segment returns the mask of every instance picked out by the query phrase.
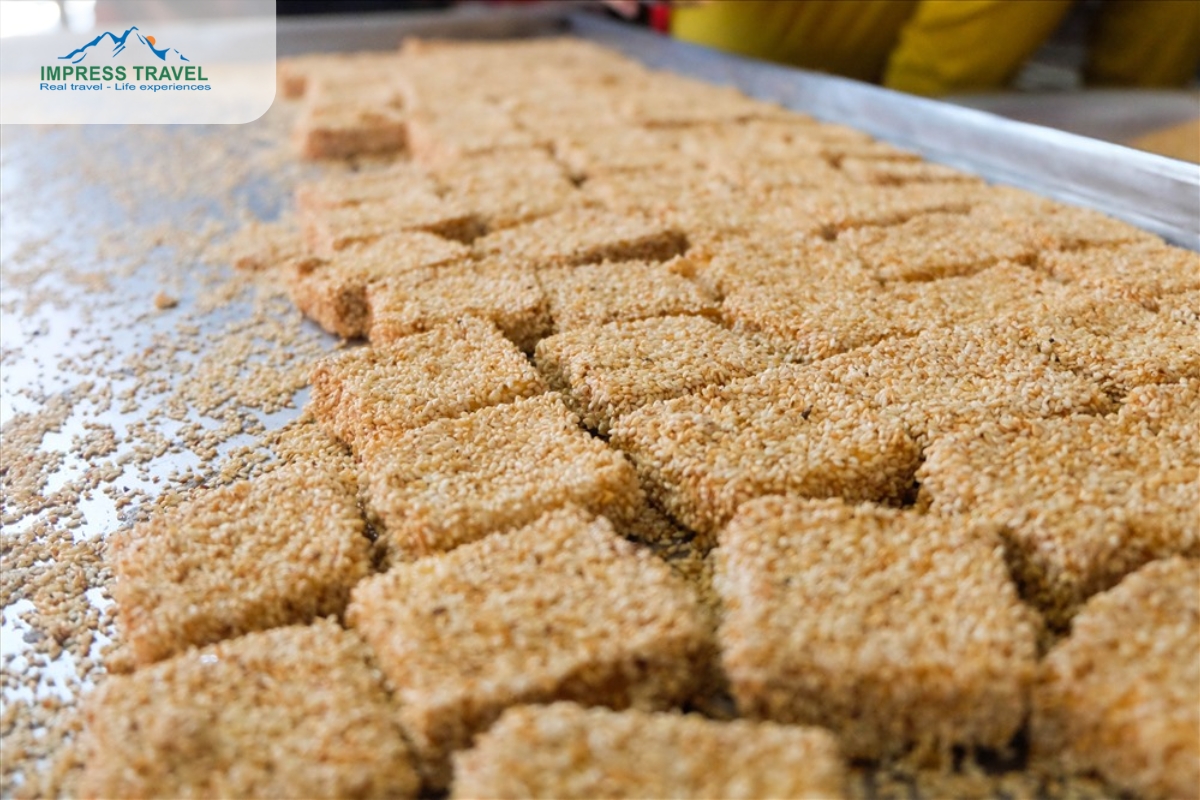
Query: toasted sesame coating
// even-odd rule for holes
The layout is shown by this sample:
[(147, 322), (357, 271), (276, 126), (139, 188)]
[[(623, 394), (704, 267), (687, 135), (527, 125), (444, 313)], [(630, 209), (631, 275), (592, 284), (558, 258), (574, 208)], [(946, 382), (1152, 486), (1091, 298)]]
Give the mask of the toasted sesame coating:
[(555, 137), (553, 141), (553, 153), (575, 177), (593, 177), (621, 171), (642, 171), (660, 169), (677, 158), (681, 135), (672, 131), (649, 130), (637, 127), (611, 126), (597, 126), (593, 124), (579, 127)]
[(1069, 250), (1077, 248), (1131, 243), (1150, 244), (1161, 244), (1161, 238), (1097, 211), (1054, 202), (1044, 207), (1048, 213), (1000, 215), (1006, 227), (1042, 248), (1050, 250)]
[(613, 211), (624, 212), (639, 210), (661, 214), (672, 209), (692, 206), (702, 202), (725, 205), (735, 202), (731, 184), (709, 170), (697, 165), (680, 164), (669, 170), (656, 169), (646, 170), (612, 171), (590, 175), (581, 187), (584, 194), (592, 201)]
[(1036, 660), (1036, 617), (1020, 600), (1006, 568), (1002, 546), (994, 531), (963, 518), (945, 518), (868, 505), (848, 506), (840, 501), (769, 497), (745, 504), (720, 536), (715, 584), (726, 609), (720, 630), (723, 663), (740, 711), (751, 718), (827, 726), (836, 732), (848, 757), (878, 757), (914, 747), (1005, 746), (1023, 724)]
[(698, 316), (673, 316), (612, 323), (567, 331), (540, 341), (535, 352), (535, 363), (553, 389), (563, 392), (567, 405), (579, 414), (586, 426), (606, 436), (615, 419), (651, 402), (689, 393), (708, 385), (720, 385), (761, 371), (782, 360), (768, 348), (729, 331)]
[(184, 654), (129, 675), (109, 676), (85, 702), (87, 765), (80, 787), (80, 796), (145, 798), (260, 797), (359, 798), (416, 797), (420, 781), (378, 669), (371, 665), (369, 651), (356, 635), (320, 619), (313, 624), (252, 634)]
[(400, 109), (370, 104), (321, 99), (310, 104), (297, 128), (299, 149), (303, 157), (309, 159), (344, 159), (356, 156), (397, 153), (406, 151), (408, 139), (408, 125), (406, 116)]
[(800, 158), (786, 161), (762, 160), (744, 153), (731, 153), (728, 159), (717, 162), (712, 168), (717, 175), (753, 194), (769, 194), (772, 190), (784, 188), (815, 190), (828, 190), (839, 187), (846, 188), (850, 186), (843, 174), (830, 165), (829, 161), (817, 156)]
[[(1065, 366), (1098, 382), (1116, 395), (1141, 385), (1174, 382), (1184, 378), (1200, 378), (1200, 348), (1196, 347), (1198, 328), (1177, 316), (1148, 311), (1138, 303), (1102, 294), (1080, 296), (1073, 293), (1068, 301), (1032, 306), (1030, 315), (1017, 315), (1014, 324), (1022, 326), (1026, 338)], [(1031, 320), (1028, 326), (1023, 325), (1023, 318)]]
[(632, 261), (546, 269), (538, 271), (538, 280), (546, 294), (551, 318), (556, 333), (612, 322), (673, 315), (718, 316), (718, 307), (712, 298), (691, 279), (694, 270), (691, 262), (684, 258), (677, 258), (664, 263)]
[(287, 272), (291, 297), (298, 308), (328, 331), (348, 338), (361, 337), (368, 333), (370, 320), (367, 299), (367, 286), (389, 276), (462, 260), (468, 253), (466, 246), (428, 233), (416, 232), (396, 232), (364, 244), (346, 248), (326, 258), (311, 256), (296, 259), (290, 263)]
[(306, 244), (312, 253), (327, 257), (352, 245), (372, 242), (390, 234), (406, 231), (421, 231), (457, 240), (468, 241), (478, 233), (480, 224), (464, 205), (443, 198), (421, 187), (409, 187), (391, 194), (384, 200), (316, 209), (300, 214)]
[(538, 139), (530, 132), (519, 128), (509, 115), (496, 105), (487, 102), (474, 105), (463, 105), (450, 114), (413, 113), (408, 120), (409, 146), (413, 156), (418, 162), (432, 166), (467, 157), (511, 149), (520, 150), (538, 145)]
[(583, 195), (573, 184), (562, 167), (542, 148), (505, 150), (452, 161), (432, 170), (448, 199), (467, 208), (490, 230), (510, 227), (554, 212), (560, 209), (583, 202)]
[(1200, 555), (1200, 450), (1193, 423), (1190, 437), (1173, 436), (1178, 427), (1131, 424), (1120, 415), (1105, 417), (1079, 416), (985, 424), (934, 440), (917, 475), (935, 513), (964, 513), (1002, 525), (1014, 573), (1026, 599), (1041, 609), (1051, 624), (1062, 629), (1086, 597), (1107, 588), (1147, 561), (1175, 554)]
[(394, 558), (408, 559), (452, 549), (496, 531), (516, 528), (555, 508), (572, 502), (623, 523), (636, 517), (643, 500), (633, 468), (621, 455), (588, 435), (556, 394), (546, 394), (484, 409), (453, 419), (444, 419), (399, 435), (386, 431), (360, 441), (358, 454), (367, 480), (370, 511), (384, 524), (387, 549)]
[(832, 290), (844, 289), (856, 292), (868, 292), (879, 287), (877, 281), (854, 252), (839, 242), (830, 242), (814, 235), (801, 232), (790, 235), (765, 237), (752, 235), (732, 236), (706, 247), (688, 252), (684, 259), (692, 264), (698, 284), (721, 299), (738, 289), (782, 291), (810, 300)]
[(1175, 321), (1191, 326), (1193, 330), (1200, 330), (1200, 289), (1195, 289), (1172, 294), (1164, 295), (1154, 303), (1160, 313)]
[(1156, 433), (1164, 434), (1167, 440), (1183, 445), (1196, 437), (1200, 423), (1200, 379), (1185, 379), (1172, 384), (1155, 384), (1138, 387), (1132, 390), (1123, 398), (1118, 414), (1119, 423), (1128, 426), (1145, 426)]
[(1111, 247), (1098, 247), (1068, 252), (1045, 252), (1038, 258), (1038, 268), (1046, 271), (1058, 280), (1088, 288), (1096, 287), (1114, 292), (1144, 305), (1151, 310), (1157, 309), (1159, 300), (1165, 295), (1200, 290), (1200, 254), (1185, 249), (1159, 244), (1139, 244)]
[(493, 256), (540, 267), (569, 266), (610, 261), (642, 260), (663, 261), (680, 254), (687, 248), (686, 239), (681, 231), (641, 215), (612, 213), (601, 209), (575, 208), (562, 211), (526, 224), (494, 232), (474, 242), (474, 250), (483, 257)]
[(900, 501), (909, 492), (920, 457), (920, 448), (896, 416), (880, 412), (872, 402), (832, 384), (813, 386), (802, 366), (784, 365), (711, 391), (652, 404), (620, 418), (612, 429), (611, 444), (630, 455), (653, 500), (679, 522), (710, 540), (743, 502), (763, 495), (784, 493), (815, 497), (843, 497), (850, 501)]
[(354, 350), (323, 359), (314, 366), (310, 379), (312, 386), (309, 406), (320, 425), (331, 435), (351, 445), (383, 428), (397, 433), (435, 421), (545, 392), (546, 384), (525, 357), (492, 323), (469, 316), (424, 333)]
[(851, 185), (844, 188), (836, 187), (830, 191), (803, 189), (776, 194), (778, 201), (789, 209), (817, 220), (827, 235), (834, 235), (847, 229), (870, 225), (888, 225), (901, 223), (917, 215), (936, 212), (966, 213), (977, 203), (980, 190), (969, 184), (919, 184), (897, 187), (883, 187)]
[(978, 325), (923, 332), (917, 336), (886, 339), (876, 344), (827, 358), (809, 366), (806, 373), (810, 384), (835, 386), (856, 393), (902, 419), (908, 431), (924, 443), (946, 432), (992, 419), (1066, 416), (1073, 413), (1103, 414), (1114, 409), (1111, 401), (1098, 384), (1063, 368), (1051, 357), (1027, 346), (1009, 327)]
[(478, 737), (475, 748), (455, 755), (453, 798), (593, 798), (597, 797), (692, 798), (842, 798), (846, 781), (845, 767), (835, 737), (825, 730), (748, 721), (718, 722), (698, 716), (587, 708), (571, 703), (557, 703), (547, 706), (520, 706), (507, 710), (490, 730)]
[(138, 664), (150, 663), (197, 645), (204, 645), (244, 633), (301, 622), (343, 611), (353, 585), (371, 572), (370, 545), (357, 504), (357, 489), (338, 461), (299, 461), (250, 481), (241, 481), (205, 492), (193, 500), (108, 539), (107, 558), (117, 579), (112, 593), (120, 606), (122, 632)]
[(370, 203), (383, 202), (396, 195), (410, 195), (429, 198), (437, 193), (439, 187), (428, 172), (407, 162), (397, 161), (382, 169), (336, 172), (324, 175), (319, 179), (299, 184), (293, 192), (297, 211), (303, 214), (317, 214), (326, 209), (349, 207)]
[(397, 274), (369, 285), (365, 294), (369, 321), (367, 334), (372, 343), (379, 344), (425, 331), (468, 315), (490, 320), (523, 351), (531, 352), (537, 341), (549, 332), (550, 321), (546, 298), (532, 268), (526, 265), (491, 260), (459, 262), (436, 268)]
[(1033, 260), (1036, 249), (983, 214), (938, 214), (917, 215), (904, 223), (890, 227), (861, 227), (844, 232), (837, 241), (854, 251), (879, 279), (887, 281), (898, 280), (929, 280), (973, 273), (1001, 261), (1027, 263)]
[[(760, 286), (749, 285), (737, 288), (726, 296), (721, 309), (725, 320), (735, 331), (762, 338), (794, 361), (807, 362), (894, 337), (983, 323), (999, 318), (1037, 315), (1064, 300), (1064, 287), (1024, 267), (1003, 262), (971, 275), (921, 282), (896, 282), (883, 287), (856, 282), (832, 280), (802, 284), (797, 282)], [(1024, 338), (1032, 342), (1037, 337), (1031, 333)]]
[(433, 789), (449, 785), (451, 752), (465, 748), (510, 705), (567, 700), (619, 708), (665, 709), (687, 697), (696, 684), (692, 663), (712, 648), (697, 600), (685, 583), (649, 552), (619, 538), (608, 521), (571, 506), (549, 513), (510, 533), (490, 536), (446, 555), (400, 565), (357, 586), (347, 619), (372, 647), (397, 694), (401, 722), (410, 735)]
[(618, 112), (632, 123), (650, 128), (684, 126), (710, 123), (745, 120), (761, 117), (776, 117), (783, 112), (779, 106), (752, 99), (733, 87), (723, 87), (675, 74), (660, 73), (652, 84), (629, 87), (618, 100)]
[(838, 166), (843, 175), (853, 183), (883, 186), (919, 183), (983, 183), (979, 177), (944, 165), (929, 163), (917, 160), (902, 160), (872, 157), (863, 158), (857, 155), (848, 155), (839, 161)]
[(1114, 788), (1146, 798), (1181, 798), (1193, 796), (1200, 785), (1200, 658), (1200, 561), (1175, 557), (1149, 563), (1110, 590), (1094, 596), (1074, 619), (1070, 636), (1058, 644), (1042, 662), (1032, 700), (1031, 740), (1035, 757), (1052, 758), (1070, 770), (1100, 773)]
[[(770, 119), (758, 119), (694, 126), (683, 130), (679, 148), (690, 157), (703, 163), (718, 167), (751, 158), (760, 162), (789, 162), (823, 157), (823, 142), (830, 127), (816, 123), (810, 118), (795, 113)], [(852, 130), (849, 135), (862, 142), (871, 142), (869, 135)]]

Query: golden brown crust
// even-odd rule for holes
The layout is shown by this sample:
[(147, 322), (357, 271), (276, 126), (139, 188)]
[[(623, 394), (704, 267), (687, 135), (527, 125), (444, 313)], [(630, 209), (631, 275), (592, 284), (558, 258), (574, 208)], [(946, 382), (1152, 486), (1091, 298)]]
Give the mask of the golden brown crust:
[(1022, 725), (1036, 658), (1036, 617), (1022, 604), (1008, 574), (996, 530), (977, 527), (965, 518), (944, 518), (868, 505), (768, 497), (745, 504), (720, 536), (715, 583), (726, 610), (720, 631), (724, 665), (741, 712), (753, 718), (827, 726), (837, 732), (847, 756), (879, 758), (916, 745), (945, 748), (956, 745), (1004, 748)]
[(654, 403), (620, 418), (612, 429), (611, 444), (629, 454), (654, 502), (683, 524), (710, 541), (742, 503), (759, 496), (782, 493), (816, 497), (843, 497), (850, 501), (900, 501), (910, 492), (921, 448), (894, 415), (879, 411), (872, 401), (831, 384), (814, 385), (802, 368), (788, 365), (774, 368), (711, 391)]
[(565, 402), (581, 417), (584, 425), (606, 436), (617, 418), (655, 401), (672, 398), (760, 372), (781, 360), (772, 350), (697, 316), (668, 316), (581, 328), (552, 336), (539, 342), (534, 356), (538, 367), (553, 388), (564, 393)]
[(1062, 629), (1087, 596), (1109, 587), (1145, 562), (1175, 554), (1200, 555), (1200, 528), (1195, 510), (1200, 504), (1200, 457), (1194, 420), (1165, 425), (1141, 424), (1136, 410), (1110, 417), (1071, 416), (1057, 419), (1007, 421), (986, 424), (933, 440), (917, 476), (936, 513), (965, 513), (1003, 525), (1011, 563), (1024, 595), (1042, 610), (1051, 624)]
[(439, 558), (399, 565), (384, 575), (365, 581), (356, 588), (348, 619), (374, 649), (400, 700), (400, 717), (424, 763), (431, 786), (444, 789), (450, 782), (450, 753), (464, 748), (510, 705), (561, 699), (620, 708), (664, 709), (687, 698), (697, 683), (691, 662), (712, 648), (703, 617), (692, 591), (654, 556), (617, 537), (608, 521), (571, 507), (554, 511), (511, 533), (493, 535)]
[(451, 797), (544, 798), (644, 797), (705, 798), (840, 798), (845, 790), (846, 772), (835, 737), (820, 729), (744, 721), (716, 722), (696, 715), (656, 714), (633, 710), (615, 712), (601, 708), (584, 708), (570, 702), (545, 706), (521, 706), (507, 710), (494, 727), (477, 739), (474, 749), (455, 755), (455, 781)]
[(343, 611), (352, 586), (371, 572), (370, 546), (357, 505), (357, 489), (338, 460), (297, 461), (251, 481), (242, 481), (206, 492), (192, 501), (109, 539), (107, 557), (117, 578), (113, 593), (121, 609), (122, 632), (137, 662), (145, 665), (189, 648), (257, 630), (303, 622)]
[(321, 426), (331, 435), (352, 446), (358, 441), (384, 430), (397, 433), (432, 422), (545, 392), (546, 385), (524, 356), (492, 323), (469, 316), (424, 333), (354, 350), (319, 361), (312, 371), (309, 407)]
[(1148, 564), (1112, 589), (1093, 597), (1073, 621), (1071, 635), (1051, 651), (1042, 664), (1033, 694), (1032, 746), (1037, 757), (1056, 760), (1071, 770), (1099, 773), (1115, 786), (1143, 797), (1180, 798), (1192, 796), (1200, 784), (1200, 659), (1200, 561), (1175, 557)]
[(319, 620), (310, 626), (283, 628), (251, 635), (186, 653), (128, 676), (109, 676), (85, 702), (87, 766), (80, 785), (80, 796), (147, 798), (256, 797), (367, 798), (416, 797), (420, 781), (378, 670), (371, 665), (364, 643), (332, 622)]
[(361, 441), (358, 450), (367, 484), (370, 511), (383, 524), (385, 541), (392, 558), (405, 560), (450, 550), (491, 533), (525, 525), (546, 512), (570, 503), (610, 516), (618, 525), (635, 518), (643, 502), (633, 468), (620, 454), (587, 434), (556, 394), (550, 393), (480, 410), (455, 419), (445, 419), (398, 435), (383, 430)]

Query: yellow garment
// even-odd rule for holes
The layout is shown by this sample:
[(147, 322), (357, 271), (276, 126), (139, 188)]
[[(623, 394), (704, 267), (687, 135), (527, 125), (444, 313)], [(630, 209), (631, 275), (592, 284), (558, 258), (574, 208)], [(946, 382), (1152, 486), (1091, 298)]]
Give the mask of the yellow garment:
[(1200, 64), (1200, 0), (1108, 0), (1093, 28), (1085, 77), (1089, 84), (1112, 86), (1169, 87), (1186, 85)]
[(1074, 0), (924, 0), (899, 36), (899, 42), (888, 63), (883, 82), (887, 86), (901, 91), (930, 96), (956, 92), (966, 92), (1001, 88), (1013, 78), (1022, 65), (1058, 26)]
[(919, 0), (801, 0), (794, 2), (771, 0), (714, 0), (694, 5), (680, 5), (671, 14), (671, 32), (676, 38), (740, 54), (869, 81), (878, 81), (901, 28), (917, 7)]
[[(1003, 88), (1061, 22), (1075, 0), (717, 0), (677, 8), (672, 15), (672, 34), (681, 39), (737, 53), (870, 81), (915, 94), (932, 95)], [(1186, 84), (1200, 63), (1200, 0), (1106, 0), (1095, 22), (1086, 74), (1088, 81), (1103, 85), (1178, 86)]]

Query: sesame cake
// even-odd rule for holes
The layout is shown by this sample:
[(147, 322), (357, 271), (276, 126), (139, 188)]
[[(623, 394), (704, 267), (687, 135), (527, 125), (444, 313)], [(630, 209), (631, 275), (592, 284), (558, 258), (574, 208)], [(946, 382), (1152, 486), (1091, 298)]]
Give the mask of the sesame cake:
[(537, 276), (546, 295), (554, 331), (560, 332), (618, 321), (677, 315), (717, 316), (718, 305), (693, 279), (692, 263), (682, 257), (666, 262), (612, 262), (574, 267), (540, 269)]
[(352, 446), (360, 439), (384, 430), (398, 432), (418, 427), (438, 419), (454, 417), (483, 408), (542, 393), (547, 386), (522, 353), (489, 321), (467, 316), (424, 333), (356, 349), (324, 359), (314, 366), (310, 379), (312, 385), (309, 408), (326, 432)]
[(474, 242), (473, 249), (482, 257), (499, 257), (539, 267), (570, 266), (608, 261), (638, 260), (663, 261), (680, 254), (686, 249), (686, 238), (681, 231), (642, 215), (613, 213), (601, 209), (583, 208), (570, 208), (519, 226), (494, 232)]
[(720, 536), (714, 583), (726, 610), (719, 633), (723, 663), (740, 711), (748, 717), (795, 724), (816, 724), (835, 730), (847, 756), (876, 758), (912, 747), (978, 746), (1003, 748), (1024, 722), (1036, 658), (1036, 616), (1021, 603), (1007, 570), (996, 530), (977, 527), (969, 519), (932, 516), (869, 505), (849, 506), (838, 500), (809, 500), (768, 497), (745, 504)]
[(1194, 418), (1188, 431), (1183, 425), (1157, 426), (1130, 424), (1129, 414), (1103, 417), (1079, 415), (1050, 419), (1013, 419), (969, 428), (932, 440), (917, 476), (934, 513), (965, 514), (1002, 525), (1011, 567), (1025, 597), (1045, 614), (1049, 623), (1063, 629), (1088, 596), (1108, 588), (1145, 562), (1178, 554), (1200, 556), (1200, 454)]
[(112, 594), (121, 607), (122, 633), (137, 663), (146, 664), (186, 650), (247, 632), (296, 623), (343, 612), (351, 587), (371, 572), (370, 544), (357, 503), (357, 487), (341, 459), (300, 460), (255, 480), (245, 480), (201, 493), (195, 499), (109, 538), (106, 557), (117, 579)]
[(1125, 791), (1148, 798), (1189, 797), (1200, 785), (1200, 658), (1200, 561), (1175, 557), (1149, 563), (1114, 587), (1091, 598), (1073, 621), (1071, 635), (1051, 650), (1040, 666), (1032, 702), (1031, 742), (1037, 758), (1056, 760), (1071, 770), (1097, 772)]
[(676, 520), (711, 541), (743, 502), (760, 496), (783, 493), (811, 497), (842, 497), (849, 501), (900, 502), (910, 493), (922, 450), (900, 420), (859, 395), (831, 384), (814, 385), (802, 367), (784, 365), (712, 390), (651, 404), (618, 419), (611, 432), (611, 444), (625, 452), (634, 464), (652, 500)]
[(255, 633), (181, 654), (132, 674), (111, 676), (87, 698), (85, 710), (87, 765), (79, 785), (81, 797), (263, 797), (360, 798), (417, 797), (420, 780), (380, 673), (360, 639), (331, 621), (318, 620), (313, 624)]
[(533, 269), (526, 264), (497, 260), (463, 260), (425, 269), (392, 274), (368, 285), (365, 294), (367, 322), (366, 334), (372, 343), (381, 344), (428, 330), (468, 315), (491, 321), (524, 352), (531, 352), (537, 341), (549, 332), (550, 321), (546, 298)]
[(393, 558), (410, 559), (455, 548), (491, 533), (523, 526), (548, 511), (573, 503), (625, 523), (637, 515), (643, 501), (633, 467), (617, 452), (587, 434), (557, 394), (550, 393), (476, 411), (456, 418), (439, 420), (400, 434), (382, 429), (359, 441), (357, 450), (367, 489), (368, 509), (383, 527), (382, 535)]
[(296, 258), (288, 264), (287, 276), (290, 295), (298, 308), (327, 331), (348, 338), (364, 337), (369, 330), (368, 285), (387, 277), (459, 261), (468, 254), (466, 246), (428, 233), (408, 232), (389, 234), (367, 243), (344, 249), (327, 257), (307, 256)]
[(444, 789), (451, 781), (450, 754), (466, 747), (510, 705), (566, 700), (618, 708), (666, 709), (688, 697), (698, 682), (692, 662), (712, 647), (694, 592), (661, 561), (617, 536), (609, 521), (572, 506), (549, 513), (510, 533), (490, 536), (446, 555), (396, 566), (387, 573), (362, 582), (356, 589), (347, 619), (371, 646), (397, 693), (398, 717), (410, 735), (431, 786)]
[(607, 436), (616, 418), (657, 400), (667, 399), (757, 373), (781, 360), (769, 348), (731, 332), (701, 317), (684, 315), (618, 322), (570, 330), (539, 341), (535, 353), (536, 366), (587, 426)]
[(518, 706), (507, 710), (490, 730), (479, 737), (473, 749), (456, 754), (453, 798), (499, 797), (564, 798), (619, 797), (736, 798), (751, 800), (768, 797), (833, 799), (844, 796), (847, 777), (836, 739), (829, 732), (816, 728), (747, 721), (716, 722), (699, 716), (587, 708), (571, 703), (557, 703), (547, 706)]

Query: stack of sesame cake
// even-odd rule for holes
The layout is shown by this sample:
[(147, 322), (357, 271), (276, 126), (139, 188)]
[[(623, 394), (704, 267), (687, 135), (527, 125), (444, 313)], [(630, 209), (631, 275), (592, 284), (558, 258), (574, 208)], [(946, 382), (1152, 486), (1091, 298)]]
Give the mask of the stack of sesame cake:
[(1200, 517), (1200, 257), (1109, 217), (980, 180), (861, 134), (719, 87), (647, 68), (581, 40), (544, 39), (486, 43), (410, 42), (396, 53), (298, 58), (280, 67), (283, 93), (302, 104), (295, 133), (301, 156), (321, 162), (322, 176), (295, 189), (296, 239), (268, 241), (244, 263), (278, 271), (304, 314), (351, 345), (313, 366), (308, 412), (335, 447), (312, 447), (261, 477), (208, 491), (110, 541), (120, 620), (138, 670), (108, 679), (88, 701), (85, 793), (98, 796), (208, 795), (538, 797), (744, 797), (861, 794), (855, 772), (907, 758), (961, 765), (963, 754), (1058, 776), (1090, 775), (1110, 790), (1173, 798), (1200, 791)]

